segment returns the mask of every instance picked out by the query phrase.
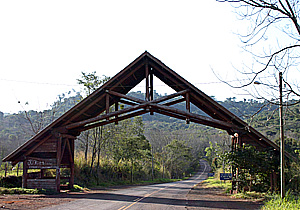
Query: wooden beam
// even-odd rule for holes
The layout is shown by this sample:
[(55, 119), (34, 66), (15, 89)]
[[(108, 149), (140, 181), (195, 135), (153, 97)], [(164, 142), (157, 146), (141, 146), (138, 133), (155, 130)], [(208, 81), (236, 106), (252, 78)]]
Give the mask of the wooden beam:
[(193, 119), (199, 121), (197, 122), (205, 125), (209, 125), (213, 127), (224, 129), (235, 128), (238, 130), (242, 128), (239, 128), (235, 125), (230, 123), (218, 120), (200, 115), (197, 114), (184, 111), (174, 108), (161, 105), (157, 104), (152, 104), (152, 106), (158, 109), (164, 110), (169, 112), (174, 113), (178, 115), (181, 115), (185, 117), (189, 116), (191, 120)]
[(138, 104), (131, 102), (130, 102), (126, 100), (120, 99), (119, 102), (125, 104), (133, 106)]
[[(109, 112), (110, 104), (109, 98), (111, 97), (109, 95), (106, 91), (106, 114), (108, 117)], [(106, 118), (106, 120), (109, 120), (109, 117)]]
[(145, 68), (145, 72), (146, 86), (146, 90), (145, 99), (146, 101), (150, 101), (149, 94), (149, 68), (148, 61), (146, 61)]
[(153, 71), (151, 67), (150, 74), (150, 88), (149, 86), (150, 90), (150, 99), (151, 101), (154, 100), (154, 94), (153, 79)]
[(158, 103), (163, 101), (168, 100), (174, 97), (184, 94), (190, 90), (185, 90), (177, 93), (172, 94), (168, 96), (165, 96), (155, 100), (148, 102), (142, 101), (145, 103), (137, 105), (131, 107), (125, 108), (121, 110), (110, 113), (85, 120), (67, 125), (66, 128), (69, 129), (73, 129), (77, 127), (81, 127), (87, 124), (95, 122), (101, 120), (105, 119), (118, 115), (128, 112), (137, 110), (148, 106), (154, 103)]
[[(98, 95), (100, 96), (96, 98), (95, 96), (95, 98), (93, 102), (94, 103), (90, 103), (81, 108), (80, 111), (71, 117), (64, 124), (67, 124), (71, 122), (79, 116), (81, 115), (93, 106), (94, 106), (95, 103), (97, 103), (102, 100), (105, 96), (105, 94), (101, 94), (103, 95)], [(97, 92), (103, 91), (104, 93), (104, 90), (103, 89), (99, 89)], [(80, 105), (79, 103), (78, 107)], [(90, 97), (89, 95), (88, 97)], [(94, 93), (93, 94), (94, 96)]]
[[(189, 98), (190, 94), (191, 93), (187, 92), (185, 97), (186, 99), (186, 111), (189, 112), (190, 112), (190, 96)], [(190, 120), (188, 116), (186, 118), (186, 123), (189, 124)]]
[(60, 163), (61, 163), (65, 150), (66, 144), (66, 140), (67, 142), (68, 138), (62, 138), (63, 140), (63, 145), (60, 159)]
[(112, 95), (116, 96), (120, 98), (122, 98), (135, 102), (139, 103), (143, 103), (146, 101), (133, 97), (123, 94), (113, 91), (108, 91), (106, 92)]
[(151, 103), (152, 102), (148, 102), (146, 103), (137, 105), (130, 107), (128, 107), (118, 111), (112, 112), (108, 114), (102, 115), (92, 118), (78, 122), (70, 124), (65, 127), (68, 129), (74, 129), (74, 128), (83, 126), (87, 124), (102, 120), (107, 118), (108, 117), (115, 117), (113, 116), (124, 114), (124, 113), (134, 111), (145, 107)]
[(183, 98), (178, 99), (174, 100), (173, 101), (162, 104), (162, 105), (169, 106), (179, 103), (183, 102), (187, 99)]
[[(112, 123), (117, 121), (117, 119), (111, 119), (108, 121), (104, 121), (92, 124), (93, 125), (89, 125), (78, 129), (80, 132), (91, 129), (97, 127)], [(139, 111), (125, 115), (122, 116), (118, 118), (118, 121), (120, 121), (130, 118), (141, 115), (147, 113), (147, 111), (145, 110), (141, 110)]]

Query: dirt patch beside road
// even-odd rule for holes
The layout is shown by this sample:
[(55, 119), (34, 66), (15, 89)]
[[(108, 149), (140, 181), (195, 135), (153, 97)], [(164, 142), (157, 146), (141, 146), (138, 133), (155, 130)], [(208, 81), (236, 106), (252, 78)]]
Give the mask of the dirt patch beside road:
[(48, 206), (55, 205), (67, 202), (74, 200), (74, 198), (72, 198), (68, 195), (61, 194), (57, 195), (34, 195), (30, 194), (18, 195), (14, 194), (16, 195), (0, 195), (0, 209), (11, 209), (26, 210), (30, 210), (42, 208)]
[(201, 184), (196, 185), (189, 193), (187, 197), (188, 200), (188, 204), (187, 209), (190, 210), (214, 209), (227, 209), (225, 210), (232, 209), (260, 209), (263, 204), (261, 202), (242, 199), (237, 199), (233, 198), (228, 195), (225, 194), (223, 189), (214, 187), (209, 187), (204, 183), (199, 183)]

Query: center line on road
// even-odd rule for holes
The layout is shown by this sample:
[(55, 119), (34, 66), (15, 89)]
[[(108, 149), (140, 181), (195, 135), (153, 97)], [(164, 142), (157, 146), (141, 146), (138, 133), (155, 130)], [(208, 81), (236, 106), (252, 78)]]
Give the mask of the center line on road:
[[(155, 191), (149, 194), (144, 195), (142, 198), (138, 198), (132, 201), (134, 201), (134, 202), (126, 207), (124, 206), (117, 210), (126, 210), (139, 202), (144, 199), (156, 193), (165, 189), (169, 187), (175, 186), (177, 184), (172, 184), (174, 185), (167, 186), (158, 190)], [(126, 208), (123, 208), (124, 207)]]
[[(167, 188), (172, 187), (178, 184), (176, 183), (174, 184), (173, 184), (169, 186), (164, 187), (149, 194), (144, 195), (143, 197), (135, 199), (134, 201), (133, 199), (133, 203), (127, 206), (124, 206), (118, 209), (119, 210), (126, 210), (128, 209), (139, 202), (146, 198), (150, 196)], [(200, 178), (200, 176), (201, 176), (205, 173), (207, 166), (208, 165), (204, 164), (204, 170), (202, 172), (196, 179)], [(191, 181), (193, 180), (188, 180)]]

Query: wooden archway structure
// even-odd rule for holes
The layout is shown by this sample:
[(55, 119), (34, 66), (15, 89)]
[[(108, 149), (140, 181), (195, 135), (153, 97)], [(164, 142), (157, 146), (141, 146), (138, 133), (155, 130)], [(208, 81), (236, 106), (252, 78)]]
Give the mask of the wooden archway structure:
[[(70, 172), (69, 181), (71, 188), (74, 183), (74, 141), (81, 132), (89, 129), (111, 123), (117, 123), (122, 120), (147, 113), (153, 114), (158, 113), (179, 119), (186, 120), (187, 123), (193, 122), (225, 130), (232, 136), (232, 145), (240, 145), (244, 143), (253, 145), (259, 148), (264, 148), (271, 147), (279, 152), (279, 147), (260, 133), (191, 84), (176, 73), (159, 60), (146, 51), (137, 58), (125, 68), (98, 89), (45, 128), (6, 157), (2, 161), (11, 161), (13, 165), (19, 162), (23, 162), (23, 187), (32, 188), (49, 188), (59, 191), (61, 176), (60, 172), (62, 168), (69, 168)], [(154, 76), (173, 89), (176, 93), (156, 99), (153, 98), (154, 87), (153, 82)], [(146, 81), (145, 100), (140, 99), (126, 95), (130, 90), (143, 81)], [(208, 115), (208, 117), (191, 112), (190, 107), (191, 103)], [(56, 176), (52, 178), (45, 176), (44, 171), (48, 169), (56, 169)], [(180, 102), (185, 102), (187, 108), (183, 111), (171, 106)], [(28, 173), (28, 169), (40, 169), (40, 173)], [(126, 108), (119, 110), (119, 104), (127, 104)]]

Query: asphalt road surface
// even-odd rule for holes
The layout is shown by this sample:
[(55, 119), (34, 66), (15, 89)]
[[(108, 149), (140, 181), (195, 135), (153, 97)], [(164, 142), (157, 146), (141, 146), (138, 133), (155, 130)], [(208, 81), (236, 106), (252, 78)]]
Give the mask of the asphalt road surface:
[(201, 167), (199, 172), (189, 180), (180, 181), (171, 183), (159, 184), (144, 186), (132, 187), (124, 189), (105, 191), (101, 191), (82, 196), (80, 199), (60, 205), (44, 208), (42, 210), (56, 210), (61, 209), (65, 210), (69, 209), (102, 210), (100, 209), (119, 210), (128, 210), (126, 209), (135, 210), (135, 209), (142, 210), (142, 209), (149, 210), (168, 210), (174, 209), (178, 210), (182, 209), (186, 209), (187, 203), (187, 195), (193, 186), (206, 179), (209, 171), (210, 167), (206, 161), (202, 160), (200, 162)]

